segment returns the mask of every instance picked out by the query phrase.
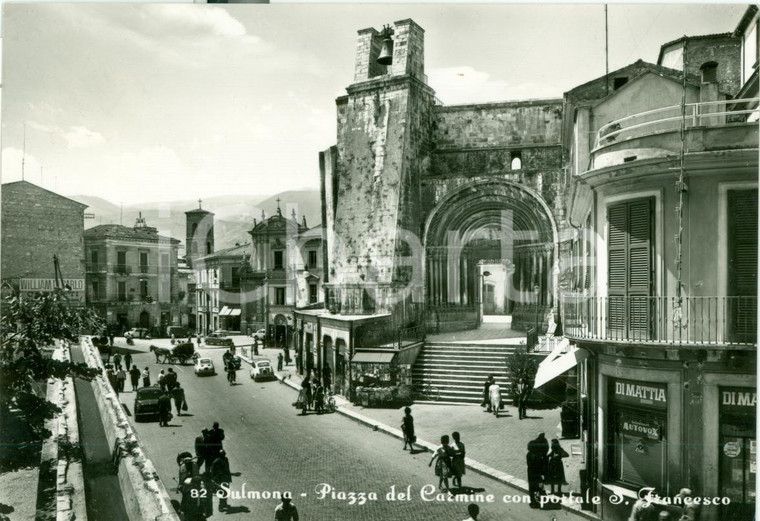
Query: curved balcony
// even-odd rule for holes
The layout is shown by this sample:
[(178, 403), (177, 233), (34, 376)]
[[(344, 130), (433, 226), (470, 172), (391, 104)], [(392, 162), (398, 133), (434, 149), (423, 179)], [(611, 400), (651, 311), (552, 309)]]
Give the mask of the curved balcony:
[[(639, 160), (670, 156), (680, 153), (681, 147), (680, 133), (683, 115), (681, 104), (659, 108), (627, 116), (603, 125), (596, 133), (594, 146), (590, 154), (591, 164), (589, 171)], [(714, 150), (733, 149), (758, 149), (757, 129), (760, 112), (758, 105), (760, 98), (735, 99), (685, 104), (685, 126), (688, 153)], [(734, 107), (753, 107), (739, 109)]]

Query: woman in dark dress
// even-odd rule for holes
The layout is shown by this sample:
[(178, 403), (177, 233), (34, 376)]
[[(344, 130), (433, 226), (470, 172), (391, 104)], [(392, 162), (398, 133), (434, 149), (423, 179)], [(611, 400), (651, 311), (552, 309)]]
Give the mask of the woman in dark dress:
[(564, 465), (562, 459), (570, 456), (560, 445), (558, 439), (552, 439), (550, 451), (548, 455), (548, 467), (546, 479), (546, 483), (550, 485), (551, 494), (555, 494), (555, 485), (557, 488), (556, 494), (562, 496), (561, 486), (568, 485), (565, 479)]
[(452, 435), (454, 442), (452, 448), (454, 451), (454, 455), (452, 459), (452, 465), (451, 470), (453, 478), (453, 483), (454, 487), (462, 488), (462, 475), (465, 474), (465, 445), (460, 440), (460, 432), (453, 432)]
[(404, 435), (404, 443), (403, 450), (406, 450), (408, 444), (410, 452), (414, 452), (414, 442), (416, 442), (416, 438), (413, 418), (411, 414), (411, 408), (406, 406), (404, 410), (405, 414), (403, 418), (401, 428)]

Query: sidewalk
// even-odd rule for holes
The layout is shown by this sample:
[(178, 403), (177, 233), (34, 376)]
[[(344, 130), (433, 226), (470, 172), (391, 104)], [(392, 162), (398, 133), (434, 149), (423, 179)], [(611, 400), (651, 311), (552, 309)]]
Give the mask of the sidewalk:
[[(413, 403), (412, 408), (419, 445), (434, 450), (441, 435), (456, 431), (460, 432), (467, 451), (467, 469), (486, 475), (527, 493), (527, 471), (525, 461), (526, 444), (540, 432), (544, 432), (547, 439), (558, 438), (559, 408), (543, 410), (528, 410), (528, 419), (518, 420), (515, 408), (508, 404), (498, 418), (484, 412), (480, 406), (440, 402), (434, 403)], [(403, 440), (400, 426), (404, 415), (403, 408), (366, 408), (354, 405), (341, 397), (336, 396), (337, 412)], [(571, 456), (564, 459), (566, 479), (570, 486), (563, 487), (563, 492), (580, 493), (579, 471), (582, 467), (580, 452), (580, 439), (560, 439), (560, 443)], [(277, 375), (295, 389), (300, 389), (301, 376), (297, 374), (292, 362)], [(259, 348), (259, 357), (268, 358), (276, 368), (277, 356), (283, 350), (272, 348)], [(570, 507), (572, 512), (589, 519), (599, 519), (591, 513)], [(238, 350), (242, 358), (250, 363), (250, 359)], [(239, 343), (249, 343), (242, 336)], [(401, 454), (402, 443), (398, 442)]]

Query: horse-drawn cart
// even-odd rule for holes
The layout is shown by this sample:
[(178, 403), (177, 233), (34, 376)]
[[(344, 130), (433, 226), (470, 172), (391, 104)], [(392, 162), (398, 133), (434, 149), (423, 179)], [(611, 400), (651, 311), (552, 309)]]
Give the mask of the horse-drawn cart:
[(186, 343), (182, 343), (170, 349), (168, 348), (164, 348), (153, 345), (150, 346), (150, 351), (155, 353), (157, 363), (158, 362), (165, 363), (176, 363), (183, 365), (194, 359), (195, 354), (194, 345), (191, 341)]

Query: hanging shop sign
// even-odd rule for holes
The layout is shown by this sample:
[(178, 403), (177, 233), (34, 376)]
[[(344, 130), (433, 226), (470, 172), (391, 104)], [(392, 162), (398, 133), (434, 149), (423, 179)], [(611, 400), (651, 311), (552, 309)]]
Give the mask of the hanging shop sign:
[(666, 384), (655, 383), (618, 379), (611, 379), (610, 397), (615, 401), (620, 403), (624, 403), (653, 406), (660, 408), (666, 408), (667, 404), (667, 388)]

